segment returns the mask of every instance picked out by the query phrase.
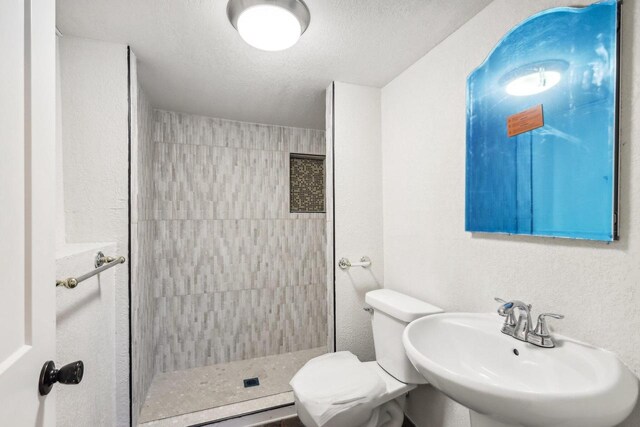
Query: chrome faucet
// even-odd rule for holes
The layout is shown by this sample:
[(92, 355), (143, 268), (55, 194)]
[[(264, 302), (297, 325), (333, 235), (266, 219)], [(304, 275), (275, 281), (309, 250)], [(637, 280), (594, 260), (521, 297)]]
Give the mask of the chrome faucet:
[[(506, 301), (499, 298), (494, 299), (502, 304), (498, 309), (498, 315), (505, 317), (505, 321), (501, 330), (502, 332), (519, 340), (533, 344), (540, 347), (549, 348), (555, 347), (555, 344), (549, 332), (546, 321), (547, 316), (557, 319), (564, 319), (563, 315), (551, 313), (544, 313), (539, 315), (536, 327), (532, 328), (531, 311), (531, 305), (518, 300)], [(519, 314), (517, 320), (514, 313), (517, 311)]]

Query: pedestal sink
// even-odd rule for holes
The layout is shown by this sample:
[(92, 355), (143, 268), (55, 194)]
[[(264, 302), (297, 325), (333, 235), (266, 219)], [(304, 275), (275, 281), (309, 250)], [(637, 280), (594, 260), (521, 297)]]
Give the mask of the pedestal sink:
[(502, 319), (497, 314), (443, 313), (422, 318), (413, 322), (404, 330), (403, 341), (408, 357), (419, 372), (435, 387), (454, 400), (470, 409), (472, 427), (525, 426), (560, 426), (564, 427), (613, 426), (623, 421), (634, 408), (638, 394), (638, 379), (613, 353), (555, 334), (556, 348), (540, 348), (501, 333)]

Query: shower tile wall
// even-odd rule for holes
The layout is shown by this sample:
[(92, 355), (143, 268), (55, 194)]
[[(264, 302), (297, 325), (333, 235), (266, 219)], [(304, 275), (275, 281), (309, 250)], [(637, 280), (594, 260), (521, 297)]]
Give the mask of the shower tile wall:
[(156, 347), (156, 370), (164, 372), (312, 348), (327, 345), (327, 331), (325, 214), (290, 214), (289, 209), (289, 152), (325, 155), (324, 131), (251, 124), (156, 110), (155, 116), (153, 176), (154, 180), (153, 229), (150, 233), (154, 236), (152, 281), (155, 300), (154, 340)]
[[(134, 79), (131, 89), (132, 112), (131, 161), (131, 252), (130, 260), (132, 274), (131, 287), (131, 299), (132, 315), (131, 319), (132, 361), (132, 405), (133, 425), (137, 425), (137, 418), (155, 373), (155, 359), (156, 349), (153, 333), (155, 313), (155, 297), (153, 289), (153, 262), (148, 255), (152, 253), (157, 231), (153, 218), (153, 197), (154, 191), (153, 180), (154, 150), (153, 134), (154, 126), (154, 112), (143, 91)], [(135, 60), (132, 64), (135, 68)]]

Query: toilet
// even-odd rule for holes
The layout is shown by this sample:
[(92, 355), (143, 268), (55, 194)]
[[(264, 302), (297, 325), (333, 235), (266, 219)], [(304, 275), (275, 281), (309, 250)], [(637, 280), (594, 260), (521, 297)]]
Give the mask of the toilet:
[(365, 301), (372, 309), (372, 326), (376, 358), (374, 362), (361, 362), (352, 353), (344, 351), (322, 355), (311, 360), (298, 371), (291, 381), (298, 416), (306, 427), (399, 427), (403, 424), (406, 393), (427, 381), (415, 369), (405, 354), (402, 338), (405, 327), (414, 320), (428, 315), (444, 312), (440, 308), (406, 295), (387, 289), (380, 289), (366, 293)]

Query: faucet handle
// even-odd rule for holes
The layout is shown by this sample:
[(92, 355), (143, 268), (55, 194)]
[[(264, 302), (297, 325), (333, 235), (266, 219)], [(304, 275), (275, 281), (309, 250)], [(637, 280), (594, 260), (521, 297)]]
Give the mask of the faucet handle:
[(503, 306), (499, 307), (498, 312), (501, 316), (505, 317), (506, 315), (504, 312), (505, 309), (510, 309), (513, 305), (514, 304), (510, 301), (506, 301), (498, 297), (493, 298), (497, 302), (501, 303), (502, 305)]
[(544, 313), (539, 315), (536, 327), (534, 333), (541, 337), (548, 337), (550, 334), (547, 325), (546, 318), (549, 317), (556, 319), (563, 319), (564, 315), (560, 314), (550, 313)]
[(514, 300), (506, 301), (503, 299), (498, 297), (494, 297), (495, 301), (500, 303), (503, 305), (499, 309), (499, 314), (502, 316), (506, 315), (502, 312), (512, 309), (516, 306), (520, 308), (526, 308), (530, 311), (532, 307), (532, 304), (527, 304), (523, 302), (518, 300)]
[(512, 333), (515, 327), (516, 323), (515, 315), (513, 309), (507, 313), (505, 310), (513, 307), (513, 303), (504, 300), (498, 297), (494, 297), (495, 301), (502, 304), (497, 310), (499, 315), (506, 318), (505, 319), (502, 329), (502, 332), (508, 335)]
[(498, 297), (493, 298), (497, 302), (501, 303), (501, 305), (497, 311), (499, 315), (503, 317), (507, 317), (507, 323), (515, 325), (515, 318), (512, 311), (506, 311), (513, 307), (513, 303), (510, 301), (508, 302)]
[(509, 304), (513, 303), (510, 301), (506, 301), (501, 298), (497, 297), (492, 298), (497, 302), (498, 302), (503, 305)]

